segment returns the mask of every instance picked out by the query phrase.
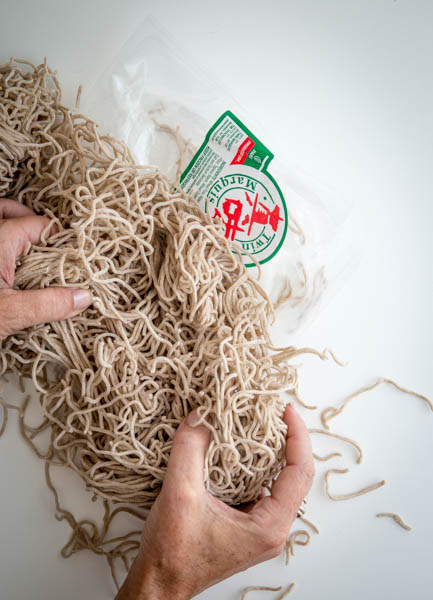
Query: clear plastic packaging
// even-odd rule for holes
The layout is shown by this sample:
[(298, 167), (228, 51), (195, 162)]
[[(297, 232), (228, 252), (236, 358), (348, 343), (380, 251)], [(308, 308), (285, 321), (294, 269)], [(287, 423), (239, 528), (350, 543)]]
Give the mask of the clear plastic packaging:
[[(96, 82), (91, 90), (84, 91), (81, 110), (100, 124), (101, 130), (126, 141), (137, 164), (156, 164), (173, 182), (186, 168), (211, 127), (228, 109), (272, 151), (266, 133), (214, 76), (199, 66), (194, 58), (187, 56), (153, 18), (147, 18), (123, 47), (112, 63)], [(261, 283), (275, 305), (284, 307), (284, 329), (288, 332), (294, 331), (316, 314), (319, 306), (332, 294), (353, 266), (353, 251), (343, 242), (342, 225), (349, 212), (349, 205), (338, 201), (336, 196), (309, 176), (290, 165), (282, 164), (276, 154), (269, 166), (269, 171), (281, 189), (287, 206), (287, 232), (279, 251), (261, 267)]]

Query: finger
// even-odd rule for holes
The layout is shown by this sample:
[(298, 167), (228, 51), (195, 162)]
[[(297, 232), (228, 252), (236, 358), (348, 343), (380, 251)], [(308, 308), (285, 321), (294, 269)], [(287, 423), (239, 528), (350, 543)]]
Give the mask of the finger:
[(291, 402), (286, 407), (284, 415), (284, 420), (287, 426), (286, 447), (286, 462), (287, 466), (310, 467), (314, 467), (312, 452), (312, 446), (310, 436), (307, 428), (302, 418)]
[(4, 198), (0, 198), (0, 219), (6, 219), (25, 216), (34, 215), (33, 211), (24, 205), (16, 201), (10, 199)]
[(174, 438), (166, 474), (164, 481), (164, 488), (177, 488), (187, 483), (197, 490), (205, 490), (204, 483), (204, 474), (205, 458), (210, 439), (210, 431), (206, 426), (202, 425), (194, 426), (198, 419), (196, 411), (192, 411), (188, 416), (181, 424), (178, 429)]
[(15, 332), (37, 324), (66, 319), (77, 314), (89, 306), (92, 300), (89, 290), (57, 287), (51, 287), (46, 289), (21, 291), (13, 290), (2, 290), (0, 294), (0, 333), (2, 338)]
[[(49, 218), (32, 215), (13, 218), (5, 221), (1, 224), (0, 231), (0, 277), (5, 282), (7, 286), (12, 287), (14, 278), (15, 266), (15, 262), (25, 251), (28, 243), (36, 244), (40, 241), (42, 232), (46, 229), (50, 222)], [(54, 231), (52, 228), (49, 233)]]
[(290, 526), (302, 501), (310, 489), (314, 475), (314, 464), (309, 433), (302, 419), (293, 406), (289, 404), (285, 409), (284, 420), (287, 425), (286, 452), (286, 465), (272, 486), (271, 495), (260, 500), (251, 512), (256, 511), (271, 515), (271, 519), (277, 519), (286, 529)]
[(9, 242), (15, 249), (16, 253), (15, 258), (18, 258), (24, 250), (28, 242), (35, 244), (40, 242), (42, 233), (50, 223), (50, 218), (33, 215), (26, 215), (6, 220), (0, 228), (0, 240)]

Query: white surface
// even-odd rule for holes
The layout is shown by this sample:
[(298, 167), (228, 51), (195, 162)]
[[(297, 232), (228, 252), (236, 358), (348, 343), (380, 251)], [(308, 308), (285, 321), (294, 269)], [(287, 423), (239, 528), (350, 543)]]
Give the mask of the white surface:
[[(330, 345), (351, 364), (345, 369), (306, 358), (302, 389), (305, 398), (322, 406), (339, 403), (345, 395), (381, 375), (395, 378), (403, 384), (433, 397), (432, 379), (433, 327), (431, 308), (433, 287), (432, 260), (433, 108), (433, 81), (431, 77), (433, 4), (427, 0), (374, 0), (239, 2), (222, 0), (214, 4), (196, 1), (154, 3), (153, 14), (225, 82), (239, 100), (278, 138), (282, 152), (353, 199), (357, 223), (364, 228), (365, 253), (363, 263), (312, 326), (288, 342), (320, 348)], [(334, 430), (357, 438), (366, 452), (366, 462), (356, 468), (351, 449), (344, 449), (344, 462), (353, 467), (351, 475), (332, 482), (336, 491), (351, 490), (385, 477), (388, 483), (384, 488), (350, 502), (330, 502), (323, 496), (323, 470), (320, 466), (307, 512), (322, 530), (309, 547), (300, 549), (288, 568), (284, 567), (282, 557), (240, 574), (201, 595), (205, 600), (235, 599), (243, 586), (297, 583), (291, 598), (375, 599), (430, 599), (433, 577), (430, 563), (433, 520), (430, 509), (433, 490), (431, 426), (433, 416), (421, 402), (384, 387), (354, 402), (351, 409), (334, 421)], [(114, 595), (105, 561), (85, 552), (64, 561), (57, 552), (68, 536), (67, 527), (53, 519), (53, 501), (43, 482), (43, 467), (20, 441), (13, 422), (0, 444), (0, 479), (2, 483), (0, 522), (0, 597), (5, 600), (72, 600), (78, 598), (106, 600)], [(59, 73), (70, 103), (79, 82), (90, 85), (145, 15), (150, 4), (142, 1), (0, 2), (0, 62), (12, 54), (39, 62), (45, 54)], [(390, 521), (374, 518), (379, 511), (400, 513), (414, 528), (409, 534)], [(80, 479), (67, 481), (66, 502), (80, 501)], [(318, 438), (314, 443), (318, 450), (341, 448)], [(272, 594), (262, 592), (253, 598), (273, 598)]]

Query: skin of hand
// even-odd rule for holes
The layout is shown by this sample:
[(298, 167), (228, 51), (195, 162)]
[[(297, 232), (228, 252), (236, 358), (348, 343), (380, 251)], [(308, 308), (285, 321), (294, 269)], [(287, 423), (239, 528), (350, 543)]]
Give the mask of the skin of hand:
[(302, 501), (310, 489), (314, 476), (314, 465), (309, 434), (301, 418), (293, 406), (288, 404), (283, 417), (287, 426), (286, 453), (286, 465), (272, 485), (271, 495), (264, 495), (256, 502), (239, 509), (227, 505), (213, 496), (205, 489), (204, 478), (205, 457), (210, 438), (209, 429), (203, 425), (196, 426), (198, 419), (196, 411), (191, 412), (179, 427), (175, 436), (161, 492), (151, 509), (145, 523), (139, 552), (115, 600), (189, 600), (207, 588), (238, 572), (279, 555), (284, 547), (287, 536)]
[[(0, 202), (0, 341), (15, 332), (37, 324), (65, 319), (74, 316), (89, 306), (92, 300), (89, 290), (60, 287), (51, 287), (43, 289), (25, 290), (20, 291), (13, 289), (16, 261), (24, 252), (28, 243), (38, 244), (42, 233), (49, 223), (49, 218), (37, 216), (27, 207), (13, 200), (2, 198)], [(50, 234), (55, 233), (55, 229), (51, 229)]]

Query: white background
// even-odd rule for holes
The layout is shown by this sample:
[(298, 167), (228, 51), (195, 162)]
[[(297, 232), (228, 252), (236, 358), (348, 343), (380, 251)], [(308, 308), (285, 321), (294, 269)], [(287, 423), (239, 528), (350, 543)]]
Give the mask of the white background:
[[(152, 13), (182, 44), (223, 81), (243, 106), (278, 140), (280, 154), (322, 178), (354, 203), (354, 219), (363, 233), (364, 261), (313, 323), (294, 338), (279, 334), (279, 340), (322, 348), (328, 345), (351, 363), (346, 369), (307, 358), (301, 388), (306, 400), (324, 406), (341, 402), (345, 395), (381, 376), (393, 377), (403, 384), (433, 397), (432, 243), (433, 129), (433, 3), (428, 0), (386, 0), (226, 1), (153, 2)], [(296, 581), (293, 599), (430, 598), (433, 581), (431, 563), (432, 513), (432, 415), (423, 403), (384, 387), (355, 401), (349, 411), (334, 421), (334, 430), (357, 438), (366, 452), (366, 462), (356, 468), (351, 448), (314, 439), (317, 450), (342, 449), (345, 460), (337, 459), (334, 466), (354, 465), (350, 475), (332, 481), (336, 492), (349, 491), (385, 477), (386, 487), (350, 502), (330, 502), (323, 494), (323, 467), (319, 467), (307, 514), (322, 530), (285, 568), (282, 557), (243, 573), (202, 594), (203, 600), (235, 599), (244, 585), (284, 585)], [(0, 445), (0, 596), (2, 600), (72, 600), (78, 598), (106, 600), (115, 596), (105, 561), (86, 552), (64, 561), (57, 552), (68, 536), (67, 526), (53, 519), (53, 501), (43, 482), (43, 467), (19, 439), (14, 418)], [(0, 1), (0, 63), (14, 55), (38, 62), (46, 55), (58, 72), (65, 90), (65, 101), (70, 103), (78, 84), (90, 85), (146, 15), (151, 4), (144, 1)], [(374, 518), (381, 511), (398, 512), (414, 527), (409, 534), (389, 520)], [(69, 480), (62, 496), (66, 504), (80, 500), (80, 479)], [(256, 592), (254, 598), (273, 598), (276, 594)]]

